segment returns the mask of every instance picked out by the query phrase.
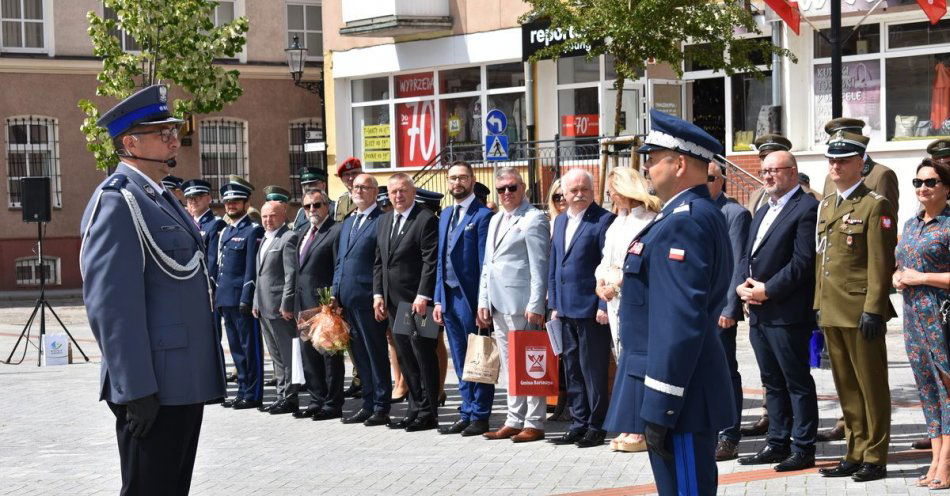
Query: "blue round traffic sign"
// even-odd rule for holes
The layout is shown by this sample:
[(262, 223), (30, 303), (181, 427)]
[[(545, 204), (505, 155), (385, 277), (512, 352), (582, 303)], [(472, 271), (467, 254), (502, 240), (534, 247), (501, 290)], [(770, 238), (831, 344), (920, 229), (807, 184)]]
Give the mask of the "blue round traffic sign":
[(498, 109), (493, 109), (488, 112), (486, 120), (486, 126), (489, 134), (496, 135), (503, 134), (507, 128), (507, 119), (505, 113)]

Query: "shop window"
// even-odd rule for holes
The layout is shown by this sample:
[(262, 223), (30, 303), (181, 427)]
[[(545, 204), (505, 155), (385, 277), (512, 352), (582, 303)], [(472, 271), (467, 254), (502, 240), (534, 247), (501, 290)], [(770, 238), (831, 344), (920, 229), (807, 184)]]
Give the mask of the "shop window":
[[(854, 30), (853, 26), (842, 26), (841, 31), (841, 35), (842, 39), (846, 40), (842, 48), (842, 56), (870, 54), (880, 52), (880, 24), (870, 24), (860, 26), (855, 34), (851, 35)], [(824, 58), (831, 57), (831, 46), (819, 32), (814, 32), (814, 58)], [(831, 32), (830, 28), (819, 30), (825, 36), (830, 37)]]
[(950, 54), (913, 56), (911, 57), (889, 58), (885, 60), (887, 86), (886, 121), (888, 139), (899, 140), (932, 140), (936, 136), (947, 137), (950, 133)]
[(561, 137), (571, 138), (582, 137), (595, 137), (600, 135), (599, 106), (598, 94), (599, 90), (596, 86), (588, 88), (564, 89), (558, 91), (558, 105), (560, 128), (559, 133)]
[(8, 185), (8, 207), (19, 208), (22, 200), (20, 188), (22, 177), (41, 176), (50, 177), (53, 192), (52, 205), (58, 208), (62, 206), (62, 196), (58, 139), (58, 127), (56, 119), (34, 116), (16, 117), (6, 119), (5, 141)]
[(526, 138), (526, 120), (525, 97), (524, 93), (517, 93), (496, 94), (488, 96), (488, 109), (500, 109), (507, 117), (508, 121), (508, 125), (505, 133), (508, 137), (509, 144), (525, 140)]
[[(605, 55), (604, 59), (605, 63), (605, 80), (609, 82), (611, 81), (615, 81), (617, 77), (615, 58), (611, 55)], [(634, 80), (642, 78), (644, 75), (644, 68), (640, 67), (635, 75)]]
[(396, 165), (400, 167), (412, 167), (425, 166), (435, 157), (438, 152), (435, 129), (435, 103), (432, 99), (415, 102), (402, 103), (395, 105), (396, 118), (397, 160)]
[(488, 89), (493, 89), (515, 87), (520, 87), (525, 85), (524, 65), (519, 62), (513, 62), (511, 63), (487, 65), (487, 81)]
[[(619, 135), (626, 135), (635, 134), (638, 128), (641, 117), (640, 109), (641, 99), (640, 90), (628, 88), (623, 90), (620, 126), (620, 131)], [(614, 136), (616, 90), (608, 83), (608, 89), (606, 89), (604, 97), (605, 106), (604, 111), (604, 120), (601, 134), (607, 136)]]
[(42, 52), (45, 47), (44, 26), (44, 17), (43, 0), (0, 0), (0, 50), (6, 51), (29, 52)]
[(480, 99), (477, 95), (472, 97), (450, 98), (440, 100), (440, 115), (441, 145), (446, 146), (450, 140), (456, 145), (481, 143), (482, 116)]
[(950, 19), (940, 19), (936, 25), (933, 25), (928, 22), (923, 22), (894, 25), (888, 26), (888, 45), (890, 49), (899, 48), (905, 48), (930, 45), (945, 44), (950, 43)]
[(229, 181), (228, 176), (233, 175), (248, 177), (246, 122), (222, 118), (201, 121), (199, 130), (201, 173), (201, 177), (210, 183), (212, 198), (217, 202), (220, 197), (220, 187)]
[(455, 93), (479, 91), (481, 84), (481, 70), (479, 66), (457, 69), (443, 70), (439, 72), (440, 93)]
[(595, 56), (592, 60), (588, 60), (583, 56), (578, 56), (574, 57), (562, 57), (557, 60), (557, 84), (566, 84), (592, 82), (596, 82), (600, 80), (600, 69), (599, 58)]
[(354, 80), (351, 82), (352, 100), (355, 103), (367, 101), (372, 101), (388, 99), (389, 95), (389, 77), (378, 77), (374, 78)]
[(362, 157), (364, 168), (373, 169), (388, 168), (391, 164), (391, 129), (389, 115), (388, 104), (354, 107), (352, 111), (353, 116), (354, 156)]
[(731, 77), (732, 95), (732, 107), (733, 151), (752, 151), (751, 146), (760, 131), (766, 133), (780, 123), (780, 116), (776, 114), (771, 105), (772, 97), (771, 71), (767, 71), (760, 78), (750, 74), (741, 74)]
[(291, 123), (289, 127), (289, 174), (291, 190), (291, 201), (300, 202), (302, 195), (299, 174), (300, 169), (304, 167), (314, 167), (325, 170), (321, 152), (305, 152), (304, 147), (308, 131), (317, 131), (322, 128), (313, 120), (308, 119)]
[(41, 265), (37, 257), (15, 259), (15, 270), (16, 284), (20, 286), (39, 286), (41, 278), (44, 278), (47, 285), (57, 285), (61, 284), (60, 257), (43, 257), (43, 261)]
[(691, 109), (692, 122), (706, 131), (722, 143), (725, 144), (726, 129), (725, 116), (726, 112), (725, 101), (725, 78), (717, 77), (713, 78), (695, 80), (687, 85), (687, 97), (691, 100), (687, 107)]
[(684, 46), (684, 71), (688, 72), (695, 71), (699, 71), (712, 70), (712, 66), (707, 65), (700, 60), (702, 56), (707, 54), (711, 55), (719, 52), (710, 43), (703, 43), (701, 44), (693, 44)]
[[(881, 133), (880, 111), (881, 99), (881, 87), (880, 60), (843, 62), (842, 67), (842, 111), (844, 117), (858, 118), (867, 123), (863, 133), (873, 139), (879, 138)], [(824, 126), (831, 118), (831, 64), (816, 64), (814, 68), (814, 91), (815, 95), (814, 126), (813, 142), (824, 143), (828, 137), (824, 130)]]
[(296, 35), (301, 46), (308, 49), (308, 60), (317, 60), (322, 59), (323, 52), (322, 33), (322, 13), (321, 5), (301, 2), (287, 3), (288, 47)]

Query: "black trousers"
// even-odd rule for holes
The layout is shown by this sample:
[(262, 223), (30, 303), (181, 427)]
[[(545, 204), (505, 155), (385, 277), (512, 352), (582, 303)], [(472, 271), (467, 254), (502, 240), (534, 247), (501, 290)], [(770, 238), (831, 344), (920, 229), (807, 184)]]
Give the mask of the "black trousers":
[(334, 412), (341, 412), (344, 401), (344, 378), (345, 374), (344, 355), (341, 353), (329, 356), (319, 353), (309, 342), (301, 342), (302, 352), (302, 361), (305, 377), (305, 387), (310, 396), (310, 405), (319, 404), (325, 409)]
[(726, 355), (727, 361), (729, 368), (732, 388), (735, 402), (736, 412), (733, 424), (719, 432), (719, 439), (729, 440), (738, 443), (741, 438), (740, 426), (742, 417), (743, 395), (741, 384), (741, 376), (738, 369), (736, 353), (737, 326), (733, 326), (728, 328), (718, 328), (720, 340)]
[(765, 390), (769, 421), (768, 444), (779, 449), (814, 454), (818, 422), (818, 413), (815, 383), (810, 373), (809, 360), (809, 343), (813, 326), (775, 326), (758, 323), (750, 326), (750, 341), (760, 369), (761, 380)]
[(109, 402), (108, 405), (116, 417), (116, 433), (120, 457), (122, 484), (120, 496), (133, 495), (154, 495), (158, 496), (187, 495), (189, 492), (203, 414), (203, 403), (178, 406), (161, 406), (157, 417), (149, 433), (144, 438), (136, 438), (130, 433), (126, 419), (126, 406)]
[[(438, 399), (440, 386), (438, 360), (436, 351), (437, 345), (437, 340), (416, 335), (411, 336), (393, 333), (393, 338), (401, 371), (409, 388), (409, 401), (407, 413), (408, 418), (418, 418), (423, 420), (438, 418)], [(390, 324), (397, 313), (395, 308), (389, 308)]]
[(561, 358), (566, 382), (566, 390), (572, 418), (571, 429), (581, 429), (602, 431), (610, 398), (608, 394), (608, 370), (610, 359), (612, 338), (608, 326), (597, 323), (594, 318), (576, 318), (559, 317), (562, 323), (563, 347)]

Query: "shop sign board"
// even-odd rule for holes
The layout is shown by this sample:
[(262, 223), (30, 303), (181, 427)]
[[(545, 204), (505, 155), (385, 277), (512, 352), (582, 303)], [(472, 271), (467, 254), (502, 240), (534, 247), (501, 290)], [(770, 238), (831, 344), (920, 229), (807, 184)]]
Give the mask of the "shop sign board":
[[(860, 119), (866, 123), (865, 134), (873, 139), (880, 134), (882, 128), (880, 118), (881, 103), (880, 92), (881, 87), (880, 62), (876, 60), (847, 62), (842, 64), (842, 116)], [(824, 131), (824, 126), (831, 118), (832, 105), (831, 94), (831, 64), (821, 64), (815, 66), (814, 82), (815, 100), (815, 116), (814, 139), (816, 143), (826, 141), (828, 137)]]
[(435, 113), (434, 102), (429, 100), (418, 102), (403, 103), (396, 105), (397, 133), (397, 145), (398, 165), (403, 167), (424, 166), (436, 155)]
[(571, 115), (565, 115), (561, 117), (561, 136), (568, 137), (578, 137), (599, 136), (600, 131), (599, 126), (599, 115), (595, 114), (573, 114)]
[(426, 96), (431, 96), (434, 92), (434, 79), (432, 71), (424, 73), (420, 73), (396, 75), (394, 79), (395, 85), (396, 97), (400, 98)]
[(389, 162), (391, 157), (390, 146), (391, 146), (390, 127), (387, 123), (382, 125), (369, 125), (363, 126), (363, 153), (365, 162)]
[(564, 57), (587, 55), (590, 49), (588, 45), (570, 41), (578, 36), (573, 27), (552, 29), (550, 25), (550, 20), (535, 20), (521, 25), (522, 41), (522, 60), (526, 61), (537, 52), (549, 46), (564, 43), (569, 43), (569, 50), (559, 56)]

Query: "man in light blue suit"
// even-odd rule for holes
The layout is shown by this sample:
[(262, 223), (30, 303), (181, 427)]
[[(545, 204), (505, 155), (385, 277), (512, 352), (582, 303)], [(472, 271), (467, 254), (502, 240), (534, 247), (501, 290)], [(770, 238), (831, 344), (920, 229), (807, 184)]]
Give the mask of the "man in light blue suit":
[(470, 164), (459, 161), (450, 167), (447, 174), (450, 192), (455, 200), (455, 205), (450, 209), (443, 210), (439, 224), (439, 249), (433, 314), (436, 322), (445, 326), (454, 365), (459, 381), (459, 391), (462, 401), (459, 420), (439, 431), (444, 434), (479, 435), (488, 431), (488, 422), (494, 396), (494, 385), (462, 381), (468, 335), (477, 331), (476, 318), (478, 291), (488, 229), (492, 212), (475, 198), (474, 192), (475, 176)]
[(223, 356), (214, 328), (211, 297), (202, 240), (197, 227), (173, 196), (160, 185), (161, 178), (167, 175), (179, 148), (178, 127), (182, 121), (169, 115), (166, 87), (155, 84), (132, 95), (104, 115), (96, 124), (107, 128), (122, 162), (94, 193), (84, 212), (81, 227), (80, 269), (83, 275), (83, 294), (90, 325), (102, 354), (100, 399), (106, 400), (115, 417), (122, 476), (121, 494), (188, 494), (205, 401), (222, 398), (225, 391)]

